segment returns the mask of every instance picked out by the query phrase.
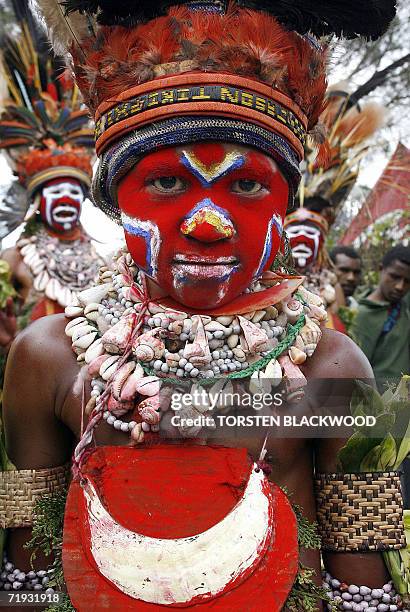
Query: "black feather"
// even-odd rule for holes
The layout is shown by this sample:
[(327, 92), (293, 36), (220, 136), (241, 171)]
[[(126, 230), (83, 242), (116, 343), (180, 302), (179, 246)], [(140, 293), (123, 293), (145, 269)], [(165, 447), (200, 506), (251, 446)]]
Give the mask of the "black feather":
[[(396, 13), (396, 0), (255, 0), (237, 0), (237, 4), (244, 7), (267, 12), (274, 16), (287, 28), (302, 34), (310, 32), (317, 36), (334, 34), (348, 38), (354, 38), (360, 36), (375, 40), (385, 32)], [(166, 0), (158, 2), (150, 0), (75, 0), (63, 0), (62, 4), (68, 13), (75, 11), (96, 15), (100, 23), (106, 25), (112, 25), (116, 24), (130, 27), (138, 22), (148, 20), (164, 14), (169, 6), (176, 4), (189, 4), (189, 0)]]

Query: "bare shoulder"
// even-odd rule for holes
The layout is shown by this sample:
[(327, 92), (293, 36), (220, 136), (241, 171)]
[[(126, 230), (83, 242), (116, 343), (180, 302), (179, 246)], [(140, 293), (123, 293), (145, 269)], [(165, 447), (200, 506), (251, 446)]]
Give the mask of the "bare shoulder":
[(22, 261), (22, 258), (20, 253), (17, 247), (11, 247), (1, 252), (1, 259), (2, 259), (8, 262), (11, 267), (15, 266)]
[(361, 350), (350, 337), (337, 331), (324, 328), (322, 337), (312, 358), (307, 361), (303, 371), (311, 377), (318, 378), (373, 379), (374, 375), (372, 369), (368, 360)]
[(39, 319), (31, 324), (19, 334), (13, 343), (8, 357), (5, 377), (4, 400), (6, 406), (9, 401), (22, 396), (25, 400), (28, 394), (30, 397), (30, 403), (44, 402), (47, 397), (59, 398), (69, 387), (78, 369), (78, 365), (73, 355), (70, 342), (64, 332), (67, 321), (64, 315), (53, 315)]

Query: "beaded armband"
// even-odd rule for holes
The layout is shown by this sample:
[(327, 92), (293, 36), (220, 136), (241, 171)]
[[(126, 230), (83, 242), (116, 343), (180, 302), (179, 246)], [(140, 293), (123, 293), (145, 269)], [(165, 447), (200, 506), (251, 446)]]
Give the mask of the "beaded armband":
[(316, 490), (317, 516), (320, 535), (322, 539), (322, 550), (342, 552), (367, 551), (383, 551), (402, 548), (406, 546), (403, 521), (403, 505), (399, 474), (398, 472), (375, 472), (369, 473), (334, 474), (319, 474), (315, 482)]
[(70, 465), (65, 465), (52, 468), (33, 470), (13, 470), (0, 472), (0, 528), (6, 528), (27, 527), (32, 525), (33, 511), (36, 502), (40, 497), (60, 491), (67, 487)]

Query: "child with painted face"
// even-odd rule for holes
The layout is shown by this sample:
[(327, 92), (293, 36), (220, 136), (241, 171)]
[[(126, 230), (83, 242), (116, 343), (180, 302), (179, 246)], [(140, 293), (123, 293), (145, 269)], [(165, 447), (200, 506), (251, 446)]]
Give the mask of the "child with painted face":
[[(339, 491), (335, 476), (341, 439), (312, 440), (272, 436), (272, 426), (228, 433), (220, 428), (221, 401), (212, 407), (204, 389), (232, 391), (238, 379), (251, 398), (265, 386), (282, 385), (285, 410), (305, 416), (334, 402), (333, 408), (347, 414), (354, 378), (372, 377), (367, 361), (349, 338), (321, 329), (326, 316), (321, 298), (303, 287), (303, 278), (272, 267), (281, 242), (284, 217), (297, 189), (307, 132), (322, 134), (316, 127), (326, 89), (327, 49), (308, 32), (350, 31), (367, 33), (373, 10), (366, 5), (366, 20), (339, 15), (335, 24), (330, 13), (313, 18), (298, 4), (299, 30), (288, 18), (289, 4), (225, 6), (215, 2), (186, 4), (165, 9), (132, 2), (69, 2), (65, 3), (71, 30), (77, 33), (67, 48), (88, 106), (95, 113), (98, 162), (92, 188), (94, 203), (123, 227), (127, 244), (101, 272), (99, 284), (81, 293), (62, 317), (37, 325), (14, 350), (5, 396), (10, 456), (17, 468), (64, 464), (73, 450), (73, 478), (66, 506), (63, 560), (68, 593), (75, 609), (162, 610), (175, 606), (190, 609), (278, 612), (288, 606), (299, 610), (300, 594), (291, 593), (300, 561), (313, 568), (320, 585), (320, 551), (298, 551), (296, 517), (281, 487), (286, 487), (311, 521), (315, 519), (314, 472)], [(366, 540), (367, 560), (353, 556), (354, 541), (340, 553), (336, 524), (321, 524), (323, 534), (333, 533), (325, 555), (326, 569), (341, 581), (377, 588), (388, 580), (381, 557)], [(14, 367), (23, 354), (34, 358), (39, 336), (50, 336), (49, 355), (36, 359), (36, 377), (47, 368), (48, 385), (37, 401)], [(23, 451), (24, 432), (17, 421), (20, 404), (28, 414), (44, 415), (40, 423), (33, 417), (29, 461)], [(67, 45), (67, 27), (61, 33), (49, 0), (42, 4), (56, 39)], [(193, 402), (176, 408), (168, 392), (182, 389)], [(27, 563), (14, 535), (9, 546), (15, 565)], [(303, 397), (308, 380), (322, 379), (311, 397)], [(58, 445), (50, 446), (50, 427), (60, 436)], [(270, 416), (275, 410), (264, 402), (261, 415)], [(19, 388), (19, 398), (11, 397), (11, 388)]]

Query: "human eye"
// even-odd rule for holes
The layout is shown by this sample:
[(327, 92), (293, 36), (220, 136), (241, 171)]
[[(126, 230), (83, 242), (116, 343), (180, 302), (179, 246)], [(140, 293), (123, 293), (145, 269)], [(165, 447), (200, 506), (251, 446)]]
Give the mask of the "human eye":
[(232, 183), (232, 192), (246, 196), (259, 194), (267, 189), (259, 182), (255, 180), (249, 179), (240, 179)]
[(168, 194), (174, 194), (183, 192), (186, 188), (186, 183), (181, 179), (175, 176), (161, 176), (150, 181), (151, 187), (158, 192)]

